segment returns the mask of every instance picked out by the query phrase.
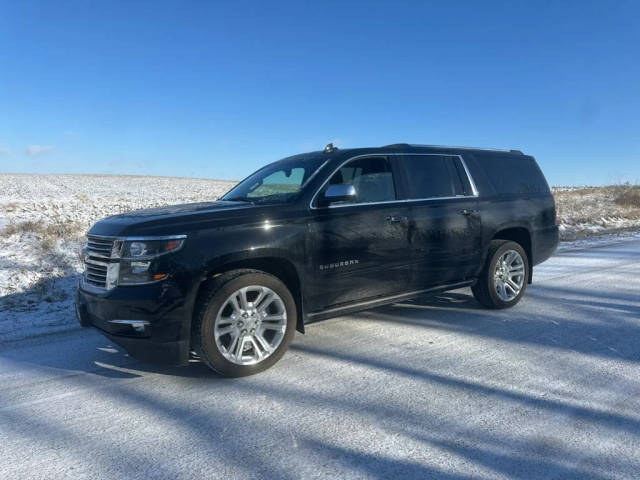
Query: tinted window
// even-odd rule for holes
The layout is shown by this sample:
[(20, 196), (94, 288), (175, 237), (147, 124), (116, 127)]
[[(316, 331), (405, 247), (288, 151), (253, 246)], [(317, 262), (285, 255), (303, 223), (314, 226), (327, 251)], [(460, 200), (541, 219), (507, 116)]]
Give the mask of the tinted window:
[(498, 193), (505, 194), (523, 194), (548, 193), (549, 189), (546, 181), (535, 161), (532, 157), (516, 155), (480, 154), (474, 154), (480, 164), (484, 169), (490, 181)]
[(305, 168), (293, 168), (289, 170), (279, 170), (268, 175), (261, 179), (256, 181), (254, 189), (248, 192), (246, 196), (250, 198), (255, 197), (261, 197), (275, 194), (286, 193), (294, 193), (300, 190), (304, 179), (305, 172)]
[(254, 203), (281, 203), (293, 201), (312, 175), (326, 159), (326, 156), (315, 157), (303, 156), (296, 156), (269, 165), (259, 170), (241, 182), (228, 192), (222, 199), (232, 201), (248, 201)]
[(362, 158), (349, 162), (340, 168), (329, 180), (328, 185), (338, 184), (353, 185), (356, 192), (356, 201), (351, 203), (364, 203), (390, 201), (396, 199), (394, 180), (389, 162), (385, 157), (371, 157), (369, 158)]
[(406, 173), (408, 190), (407, 194), (409, 199), (414, 199), (440, 197), (447, 197), (464, 194), (464, 188), (454, 163), (456, 157), (436, 155), (405, 155), (402, 160)]

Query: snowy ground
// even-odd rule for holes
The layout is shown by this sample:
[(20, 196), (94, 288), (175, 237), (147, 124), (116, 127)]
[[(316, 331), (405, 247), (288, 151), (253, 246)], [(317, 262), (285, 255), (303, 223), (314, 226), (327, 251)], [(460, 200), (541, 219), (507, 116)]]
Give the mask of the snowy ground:
[[(60, 331), (75, 327), (73, 312), (73, 291), (82, 268), (77, 253), (86, 232), (95, 221), (112, 214), (135, 209), (166, 204), (214, 200), (230, 188), (234, 182), (199, 179), (188, 179), (160, 177), (78, 175), (0, 175), (0, 343), (44, 333)], [(553, 191), (557, 199), (561, 233), (565, 239), (582, 239), (563, 248), (582, 245), (587, 237), (615, 232), (614, 236), (606, 235), (599, 242), (635, 237), (636, 233), (621, 233), (630, 229), (640, 229), (640, 208), (626, 207), (614, 204), (616, 190), (611, 188), (564, 188)]]
[(10, 479), (219, 479), (414, 479), (418, 480), (545, 479), (582, 480), (639, 479), (640, 463), (640, 239), (563, 250), (535, 270), (534, 281), (517, 307), (495, 312), (480, 307), (465, 289), (430, 298), (415, 300), (310, 325), (305, 335), (297, 334), (290, 350), (274, 367), (256, 376), (222, 380), (197, 361), (184, 368), (154, 367), (129, 358), (92, 328), (0, 346), (0, 477)]
[(0, 181), (0, 343), (34, 335), (73, 328), (73, 291), (82, 268), (77, 254), (85, 233), (92, 224), (103, 217), (125, 211), (160, 205), (215, 200), (233, 186), (234, 182), (213, 180), (158, 177), (85, 175), (2, 175)]

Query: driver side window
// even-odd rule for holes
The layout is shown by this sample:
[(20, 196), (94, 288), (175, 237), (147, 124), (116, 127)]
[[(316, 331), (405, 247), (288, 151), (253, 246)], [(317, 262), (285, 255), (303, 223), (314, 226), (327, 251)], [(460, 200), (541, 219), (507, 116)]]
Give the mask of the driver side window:
[(390, 163), (386, 157), (368, 157), (354, 160), (342, 166), (330, 179), (325, 190), (330, 185), (351, 185), (355, 188), (356, 196), (354, 201), (340, 202), (340, 204), (353, 204), (391, 201), (396, 199), (396, 191)]

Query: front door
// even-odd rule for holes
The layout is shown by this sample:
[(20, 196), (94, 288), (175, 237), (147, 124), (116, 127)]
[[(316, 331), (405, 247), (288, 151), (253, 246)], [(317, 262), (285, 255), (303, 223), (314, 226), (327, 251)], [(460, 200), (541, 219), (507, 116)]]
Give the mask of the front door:
[[(355, 159), (346, 163), (336, 171), (314, 201), (309, 229), (308, 248), (311, 257), (308, 263), (310, 280), (307, 295), (307, 307), (309, 312), (318, 311), (344, 304), (405, 291), (411, 274), (410, 257), (408, 246), (408, 208), (405, 202), (398, 202), (394, 170), (389, 159), (383, 155)], [(330, 186), (335, 184), (352, 185), (355, 189), (355, 198), (334, 204), (322, 205), (323, 192)]]

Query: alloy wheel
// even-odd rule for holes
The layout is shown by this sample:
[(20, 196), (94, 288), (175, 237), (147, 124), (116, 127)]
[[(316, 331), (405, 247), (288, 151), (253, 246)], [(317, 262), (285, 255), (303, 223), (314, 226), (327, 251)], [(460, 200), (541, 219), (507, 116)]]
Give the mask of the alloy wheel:
[(287, 315), (285, 305), (280, 296), (268, 287), (257, 285), (253, 285), (238, 289), (226, 299), (216, 316), (214, 327), (215, 341), (218, 349), (227, 360), (238, 365), (253, 365), (261, 362), (270, 356), (278, 347), (283, 340), (287, 325)]
[(524, 284), (525, 278), (525, 267), (523, 258), (516, 250), (506, 250), (500, 257), (496, 264), (494, 275), (494, 287), (497, 294), (500, 299), (505, 302), (509, 302), (515, 299), (519, 294)]

